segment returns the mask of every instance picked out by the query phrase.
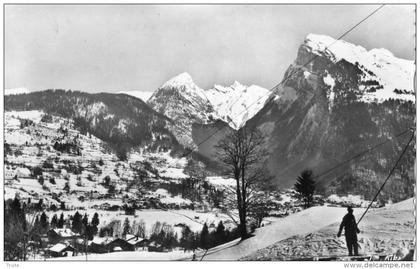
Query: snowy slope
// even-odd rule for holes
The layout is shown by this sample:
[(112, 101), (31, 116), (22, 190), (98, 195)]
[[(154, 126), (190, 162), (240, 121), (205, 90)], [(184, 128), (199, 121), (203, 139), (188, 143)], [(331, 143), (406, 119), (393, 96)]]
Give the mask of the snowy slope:
[[(316, 206), (288, 216), (283, 218), (268, 218), (272, 223), (256, 230), (254, 236), (242, 241), (238, 239), (224, 245), (223, 247), (219, 246), (209, 250), (203, 260), (237, 260), (254, 252), (259, 249), (263, 248), (294, 235), (313, 232), (333, 223), (339, 222), (346, 212), (345, 208), (341, 208), (322, 206)], [(355, 214), (362, 212), (362, 209), (355, 208)], [(201, 257), (202, 253), (201, 253), (196, 256)]]
[(30, 92), (30, 90), (26, 88), (14, 88), (10, 89), (5, 89), (5, 90), (4, 94), (7, 95), (12, 95), (25, 94)]
[[(363, 255), (390, 255), (395, 254), (401, 258), (407, 254), (409, 249), (413, 249), (415, 244), (415, 204), (413, 198), (398, 203), (380, 208), (369, 210), (358, 226), (361, 232), (358, 236), (359, 253)], [(294, 236), (276, 243), (266, 248), (261, 249), (246, 257), (242, 260), (269, 260), (310, 259), (319, 256), (327, 257), (340, 256), (345, 256), (347, 252), (344, 235), (338, 238), (334, 235), (338, 232), (339, 222), (337, 222), (321, 229), (313, 233)]]
[[(256, 230), (254, 236), (242, 241), (238, 239), (233, 241), (209, 250), (203, 260), (236, 260), (256, 252), (256, 250), (267, 247), (277, 242), (291, 237), (295, 235), (303, 235), (315, 232), (328, 226), (329, 228), (328, 236), (325, 240), (331, 240), (338, 230), (339, 224), (342, 218), (346, 213), (346, 209), (339, 207), (316, 206), (288, 216), (283, 218), (269, 218), (272, 223)], [(414, 203), (412, 198), (408, 200), (392, 205), (386, 207), (370, 210), (359, 226), (363, 233), (361, 236), (366, 237), (367, 233), (372, 235), (379, 232), (386, 235), (391, 238), (400, 236), (394, 226), (402, 225), (402, 223), (414, 223), (415, 218), (412, 213), (414, 209)], [(365, 208), (355, 208), (354, 213), (357, 220), (363, 213)], [(201, 257), (203, 253), (199, 253), (197, 257)], [(344, 241), (342, 236), (340, 240)], [(250, 258), (255, 260), (255, 257)]]
[(304, 47), (309, 51), (316, 55), (326, 57), (330, 60), (335, 63), (343, 59), (353, 64), (357, 65), (362, 72), (362, 80), (366, 82), (378, 82), (378, 86), (383, 86), (383, 88), (378, 88), (373, 92), (367, 91), (368, 87), (364, 85), (360, 86), (359, 90), (364, 91), (362, 100), (368, 102), (382, 102), (389, 99), (395, 99), (415, 101), (414, 80), (415, 65), (413, 61), (397, 58), (389, 51), (383, 48), (368, 50), (360, 46), (352, 44), (342, 40), (336, 40), (326, 35), (309, 34), (304, 41)]
[(244, 125), (246, 121), (254, 116), (264, 105), (269, 95), (269, 91), (266, 89), (255, 85), (247, 86), (235, 81), (231, 86), (227, 87), (216, 85), (211, 89), (206, 91), (207, 96), (220, 118), (227, 122), (232, 128), (237, 129)]
[(119, 94), (126, 94), (137, 98), (143, 100), (141, 101), (147, 102), (147, 101), (153, 94), (153, 92), (151, 91), (143, 91), (134, 90), (130, 91), (120, 91), (116, 93)]

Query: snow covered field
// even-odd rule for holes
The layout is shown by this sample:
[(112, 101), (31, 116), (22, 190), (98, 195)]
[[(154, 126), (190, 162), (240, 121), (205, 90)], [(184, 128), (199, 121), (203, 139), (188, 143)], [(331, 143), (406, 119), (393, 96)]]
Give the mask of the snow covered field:
[[(145, 221), (147, 233), (151, 231), (153, 225), (158, 221), (162, 223), (165, 222), (170, 225), (183, 224), (190, 226), (191, 230), (195, 232), (200, 232), (205, 222), (208, 226), (213, 223), (217, 226), (218, 222), (222, 220), (226, 226), (232, 221), (228, 216), (222, 213), (212, 212), (199, 212), (191, 210), (158, 210), (154, 209), (146, 210), (136, 210), (134, 215), (125, 215), (123, 211), (107, 211), (101, 210), (89, 209), (85, 211), (79, 209), (78, 212), (83, 215), (87, 213), (90, 219), (95, 213), (98, 213), (100, 222), (99, 228), (104, 226), (115, 220), (124, 222), (125, 218), (128, 218), (131, 224), (135, 220), (138, 224), (140, 220)], [(63, 213), (65, 217), (75, 214), (76, 210), (66, 211), (59, 210), (53, 213), (59, 215)], [(52, 216), (51, 212), (48, 213)]]
[[(105, 261), (109, 260), (130, 261), (155, 261), (176, 260), (180, 259), (185, 258), (193, 254), (190, 252), (179, 251), (165, 252), (159, 252), (137, 251), (132, 251), (128, 252), (123, 251), (119, 252), (115, 252), (103, 254), (87, 254), (87, 261)], [(48, 259), (50, 261), (86, 261), (86, 255), (80, 255), (78, 256), (64, 257)]]

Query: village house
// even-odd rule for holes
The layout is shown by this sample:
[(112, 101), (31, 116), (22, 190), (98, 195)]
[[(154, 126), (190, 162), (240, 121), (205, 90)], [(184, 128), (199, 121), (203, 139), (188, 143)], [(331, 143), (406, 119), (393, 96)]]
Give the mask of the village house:
[(61, 243), (66, 242), (68, 242), (67, 243), (76, 239), (80, 238), (80, 235), (70, 230), (72, 229), (66, 228), (56, 228), (54, 229), (50, 229), (47, 233), (48, 238), (49, 242), (53, 244), (61, 242)]
[(115, 239), (109, 243), (108, 243), (107, 247), (110, 252), (121, 251), (133, 251), (135, 250), (135, 246), (129, 243), (125, 240), (120, 238), (117, 238)]
[(96, 236), (92, 239), (94, 240), (89, 241), (88, 245), (89, 247), (89, 251), (93, 253), (105, 253), (109, 252), (108, 245), (108, 244), (114, 240), (114, 238), (112, 237), (98, 237)]
[(136, 251), (141, 250), (146, 250), (149, 240), (144, 238), (139, 237), (134, 235), (131, 235), (127, 234), (126, 237), (126, 241), (133, 246)]
[(48, 249), (48, 252), (51, 257), (61, 257), (74, 256), (76, 255), (76, 251), (72, 246), (65, 244), (61, 243), (57, 243)]
[(5, 169), (5, 178), (6, 180), (10, 180), (16, 178), (31, 178), (31, 172), (28, 168), (22, 167), (18, 167), (6, 166)]
[(88, 243), (89, 251), (93, 253), (104, 253), (122, 251), (133, 251), (140, 248), (146, 248), (147, 240), (141, 238), (137, 238), (133, 236), (129, 237), (130, 241), (123, 239), (119, 238), (107, 237), (94, 237), (93, 240)]
[(9, 166), (5, 166), (4, 174), (5, 176), (5, 180), (10, 180), (14, 179), (16, 174), (15, 169), (12, 168), (14, 167), (12, 167), (8, 165)]

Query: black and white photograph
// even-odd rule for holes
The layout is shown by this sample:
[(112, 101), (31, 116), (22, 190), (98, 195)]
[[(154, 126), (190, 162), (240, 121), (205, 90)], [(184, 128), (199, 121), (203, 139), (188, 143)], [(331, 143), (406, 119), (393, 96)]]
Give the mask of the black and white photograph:
[(201, 262), (216, 266), (213, 262), (233, 262), (228, 266), (244, 266), (256, 261), (270, 261), (276, 268), (297, 262), (310, 266), (318, 264), (375, 268), (385, 264), (391, 268), (413, 268), (417, 260), (416, 159), (416, 3), (282, 3), (3, 3), (3, 178), (2, 262), (12, 269), (35, 262), (33, 269), (46, 265), (63, 266), (74, 263), (94, 267), (96, 262), (124, 262), (128, 266), (143, 266), (141, 262)]

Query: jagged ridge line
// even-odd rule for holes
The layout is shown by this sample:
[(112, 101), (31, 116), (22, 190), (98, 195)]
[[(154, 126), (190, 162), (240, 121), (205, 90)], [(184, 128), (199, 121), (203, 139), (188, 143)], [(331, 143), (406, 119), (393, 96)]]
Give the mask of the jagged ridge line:
[[(382, 4), (381, 6), (376, 9), (363, 19), (340, 36), (340, 37), (325, 48), (324, 51), (326, 50), (334, 44), (353, 30), (385, 6), (387, 4)], [(297, 72), (292, 71), (289, 75), (280, 82), (270, 89), (267, 94), (262, 96), (252, 103), (243, 111), (235, 116), (235, 117), (247, 112), (250, 107), (259, 101), (264, 97), (270, 94), (272, 94), (275, 89), (281, 84), (288, 79)], [(217, 133), (221, 131), (223, 129), (227, 126), (223, 126), (217, 130), (208, 137), (196, 145), (198, 149), (198, 147), (207, 141)], [(320, 55), (316, 55), (313, 57), (303, 65), (302, 66), (304, 67), (310, 63), (318, 57)], [(189, 153), (183, 155), (183, 157), (187, 157), (189, 155), (194, 151), (190, 149)]]

